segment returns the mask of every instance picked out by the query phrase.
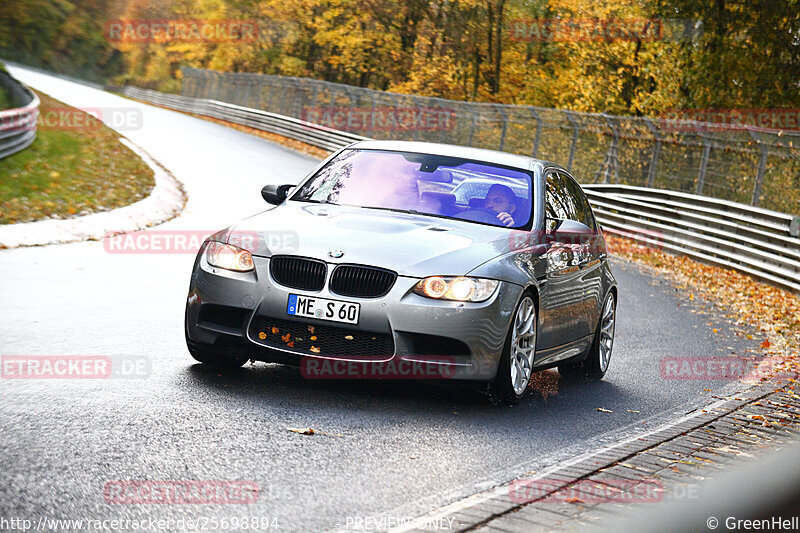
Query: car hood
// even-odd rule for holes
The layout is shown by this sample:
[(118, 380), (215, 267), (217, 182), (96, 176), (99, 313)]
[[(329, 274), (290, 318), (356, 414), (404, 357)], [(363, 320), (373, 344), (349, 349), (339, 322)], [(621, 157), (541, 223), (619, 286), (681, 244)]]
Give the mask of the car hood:
[[(485, 262), (510, 251), (510, 240), (513, 232), (504, 228), (422, 215), (338, 205), (288, 201), (283, 204), (245, 219), (231, 228), (227, 242), (241, 246), (257, 256), (268, 257), (281, 254), (297, 255), (319, 259), (331, 263), (350, 263), (377, 266), (393, 270), (402, 275), (416, 277), (435, 275), (463, 275)], [(337, 252), (343, 252), (342, 257), (333, 257)]]

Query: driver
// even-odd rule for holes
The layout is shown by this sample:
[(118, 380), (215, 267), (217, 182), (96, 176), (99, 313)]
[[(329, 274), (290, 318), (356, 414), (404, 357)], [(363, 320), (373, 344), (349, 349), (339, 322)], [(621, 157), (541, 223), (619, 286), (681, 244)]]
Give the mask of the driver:
[(515, 222), (512, 216), (516, 209), (516, 197), (511, 188), (505, 185), (499, 184), (495, 184), (490, 187), (487, 193), (484, 203), (485, 208), (497, 214), (496, 217), (504, 226), (513, 226)]

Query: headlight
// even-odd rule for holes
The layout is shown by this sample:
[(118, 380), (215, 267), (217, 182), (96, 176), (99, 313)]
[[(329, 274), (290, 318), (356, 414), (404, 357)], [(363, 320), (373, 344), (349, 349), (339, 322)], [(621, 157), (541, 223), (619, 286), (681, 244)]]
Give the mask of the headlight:
[(432, 276), (419, 281), (413, 289), (415, 293), (429, 298), (447, 300), (477, 302), (485, 301), (493, 295), (499, 285), (499, 281), (486, 279), (462, 277), (450, 277)]
[(211, 241), (206, 248), (206, 258), (209, 264), (216, 267), (234, 271), (243, 272), (249, 271), (254, 269), (254, 264), (252, 256), (247, 250), (232, 245)]

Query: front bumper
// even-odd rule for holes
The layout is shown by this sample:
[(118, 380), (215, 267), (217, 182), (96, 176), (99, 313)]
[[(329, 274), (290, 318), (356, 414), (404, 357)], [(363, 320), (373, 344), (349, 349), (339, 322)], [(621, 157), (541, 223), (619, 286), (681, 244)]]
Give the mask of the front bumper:
[[(209, 266), (201, 249), (192, 276), (186, 310), (186, 341), (195, 347), (252, 359), (300, 365), (312, 361), (315, 369), (321, 361), (357, 362), (363, 376), (381, 376), (380, 371), (362, 370), (370, 366), (412, 369), (425, 367), (423, 378), (432, 376), (429, 366), (441, 367), (440, 376), (456, 379), (490, 380), (494, 377), (513, 312), (523, 288), (503, 281), (491, 299), (481, 303), (437, 301), (414, 294), (411, 289), (420, 279), (399, 276), (389, 293), (379, 298), (361, 298), (345, 297), (329, 292), (327, 285), (317, 293), (280, 286), (270, 276), (268, 258), (254, 257), (255, 270), (247, 273), (232, 272)], [(290, 293), (359, 303), (361, 307), (358, 325), (286, 315), (287, 301)], [(327, 346), (338, 347), (336, 354), (326, 353), (309, 341), (312, 335), (318, 337), (324, 333)], [(353, 354), (346, 351), (347, 342), (354, 342)], [(413, 373), (399, 377), (415, 377)], [(373, 354), (369, 346), (376, 346)]]

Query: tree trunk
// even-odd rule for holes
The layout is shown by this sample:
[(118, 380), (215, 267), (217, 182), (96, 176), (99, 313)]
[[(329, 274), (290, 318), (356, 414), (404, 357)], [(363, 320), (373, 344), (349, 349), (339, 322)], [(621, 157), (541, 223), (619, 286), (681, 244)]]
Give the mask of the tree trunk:
[(497, 13), (497, 19), (495, 45), (495, 54), (493, 59), (494, 63), (494, 74), (492, 78), (493, 81), (492, 94), (497, 94), (500, 89), (500, 79), (502, 55), (502, 42), (503, 20), (505, 0), (499, 0), (496, 7)]

